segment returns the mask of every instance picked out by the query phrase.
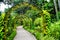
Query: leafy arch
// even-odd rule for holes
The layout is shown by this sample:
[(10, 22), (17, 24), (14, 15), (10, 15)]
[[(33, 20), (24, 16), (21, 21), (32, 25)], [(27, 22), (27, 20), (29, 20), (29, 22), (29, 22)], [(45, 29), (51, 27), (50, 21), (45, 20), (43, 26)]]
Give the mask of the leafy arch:
[[(4, 27), (4, 35), (5, 35), (4, 39), (6, 40), (6, 34), (7, 36), (6, 29), (8, 29), (8, 26), (7, 26), (9, 22), (8, 23), (11, 12), (17, 10), (19, 8), (30, 7), (31, 7), (31, 9), (39, 11), (37, 8), (38, 7), (35, 7), (32, 5), (28, 3), (22, 2), (24, 3), (20, 3), (16, 5), (9, 9), (6, 13), (3, 21), (4, 21), (4, 25), (3, 23)], [(14, 26), (13, 27), (15, 28), (15, 23), (16, 21), (14, 19), (14, 25), (13, 23)], [(15, 16), (15, 18), (16, 18), (16, 17)]]
[(10, 15), (11, 12), (16, 10), (20, 8), (29, 7), (33, 10), (37, 11), (41, 11), (39, 10), (37, 10), (39, 9), (31, 4), (27, 3), (23, 2), (25, 3), (20, 3), (17, 5), (16, 5), (9, 9), (7, 13), (6, 14), (6, 15)]
[(11, 12), (16, 10), (20, 8), (29, 7), (33, 10), (41, 12), (40, 11), (37, 7), (36, 7), (31, 4), (24, 2), (22, 3), (20, 3), (14, 6), (7, 11), (4, 19), (4, 24), (7, 24), (8, 19), (10, 16)]
[[(11, 12), (16, 10), (20, 8), (29, 7), (33, 10), (38, 11), (40, 12), (38, 13), (41, 13), (40, 16), (41, 14), (41, 16), (43, 20), (42, 19), (43, 22), (42, 23), (44, 24), (41, 24), (45, 26), (42, 27), (46, 26), (44, 25), (45, 24), (44, 21), (44, 13), (42, 12), (42, 14), (41, 12), (38, 8), (34, 6), (31, 4), (23, 2), (22, 4), (20, 3), (14, 6), (8, 10), (8, 13), (7, 11), (4, 19), (4, 26), (6, 30), (7, 26), (6, 26), (8, 22), (7, 23), (9, 16), (10, 18), (10, 14)], [(46, 28), (47, 27), (43, 28), (46, 29)]]

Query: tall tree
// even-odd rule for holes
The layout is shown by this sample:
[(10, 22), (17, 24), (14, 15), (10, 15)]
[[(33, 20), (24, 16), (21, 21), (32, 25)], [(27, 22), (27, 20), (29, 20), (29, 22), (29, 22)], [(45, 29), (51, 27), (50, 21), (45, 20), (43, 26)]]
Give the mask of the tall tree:
[(59, 20), (58, 14), (57, 11), (58, 13), (57, 7), (56, 0), (53, 0), (55, 8), (57, 20)]
[(59, 12), (60, 10), (60, 0), (58, 0)]

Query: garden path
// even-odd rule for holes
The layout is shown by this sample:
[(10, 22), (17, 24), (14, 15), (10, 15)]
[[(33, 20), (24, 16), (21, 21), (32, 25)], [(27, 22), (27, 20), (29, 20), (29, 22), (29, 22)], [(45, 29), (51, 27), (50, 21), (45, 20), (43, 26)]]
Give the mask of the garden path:
[(18, 28), (17, 26), (17, 34), (14, 39), (15, 40), (36, 40), (36, 39), (32, 34), (27, 31), (23, 29), (23, 26), (19, 26)]

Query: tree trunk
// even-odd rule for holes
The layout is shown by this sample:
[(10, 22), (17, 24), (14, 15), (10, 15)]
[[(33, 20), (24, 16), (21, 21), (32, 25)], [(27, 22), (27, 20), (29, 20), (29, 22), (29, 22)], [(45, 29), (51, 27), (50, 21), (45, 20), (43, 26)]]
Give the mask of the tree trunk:
[(56, 1), (57, 0), (53, 0), (55, 8), (56, 13), (56, 17), (58, 21), (59, 19), (58, 15), (57, 11), (58, 13)]
[(58, 0), (59, 12), (60, 10), (60, 0)]

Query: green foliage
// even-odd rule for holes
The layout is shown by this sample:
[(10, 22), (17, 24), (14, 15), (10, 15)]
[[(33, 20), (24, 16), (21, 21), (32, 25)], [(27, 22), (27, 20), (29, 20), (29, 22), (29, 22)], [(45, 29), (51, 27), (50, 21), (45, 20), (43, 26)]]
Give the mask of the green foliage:
[(36, 32), (35, 35), (37, 38), (37, 40), (55, 40), (54, 37), (46, 35), (45, 37), (43, 33)]
[[(60, 29), (59, 29), (60, 27), (59, 26), (60, 26), (60, 21), (54, 23), (51, 23), (51, 15), (49, 14), (52, 13), (52, 9), (54, 11), (54, 7), (52, 1), (48, 3), (46, 0), (32, 0), (31, 4), (34, 4), (34, 6), (27, 3), (23, 3), (21, 4), (20, 3), (19, 4), (14, 6), (6, 14), (1, 14), (1, 16), (0, 16), (0, 38), (1, 40), (5, 40), (8, 39), (8, 40), (13, 40), (14, 37), (16, 35), (16, 31), (13, 30), (16, 28), (16, 24), (18, 24), (18, 25), (23, 25), (25, 29), (27, 30), (36, 36), (37, 40), (60, 40)], [(18, 11), (21, 11), (23, 8), (25, 8), (25, 7), (29, 7), (30, 9), (26, 11), (26, 13), (25, 14), (22, 14), (21, 13), (17, 15), (14, 11), (15, 11), (20, 8), (21, 10)], [(14, 0), (15, 3), (22, 1), (22, 0)], [(34, 6), (37, 6), (37, 8), (35, 7)], [(54, 14), (55, 12), (53, 12)], [(40, 9), (42, 9), (40, 10)], [(51, 12), (49, 13), (49, 12)], [(34, 2), (33, 2), (34, 1)], [(35, 3), (36, 3), (36, 4)], [(24, 10), (25, 11), (25, 10)], [(19, 12), (18, 12), (19, 13)], [(23, 13), (23, 12), (22, 12)], [(10, 14), (11, 13), (11, 14)]]
[[(0, 17), (0, 40), (5, 40), (4, 38), (6, 37), (7, 40), (8, 35), (9, 36), (10, 36), (14, 28), (14, 24), (13, 24), (15, 19), (16, 18), (14, 18), (10, 16), (10, 18), (8, 18), (7, 24), (4, 24), (4, 19), (6, 14), (4, 13), (2, 13)], [(6, 30), (5, 27), (4, 26), (6, 26)], [(8, 16), (8, 15), (7, 14), (7, 16)], [(6, 17), (6, 19), (7, 19), (7, 18)], [(8, 26), (8, 27), (7, 28), (7, 26)], [(16, 32), (16, 31), (15, 30), (15, 32)], [(5, 35), (5, 33), (6, 33), (6, 34)]]
[(48, 27), (49, 27), (51, 23), (51, 19), (50, 14), (46, 11), (48, 10), (43, 10), (43, 18), (44, 24), (45, 22)]
[(4, 34), (3, 30), (4, 28), (3, 23), (4, 15), (3, 13), (0, 17), (0, 39), (3, 40)]
[(59, 22), (55, 22), (54, 24), (51, 24), (50, 28), (50, 32), (51, 36), (52, 36), (58, 39), (60, 38), (60, 21), (57, 21)]
[[(59, 40), (60, 34), (60, 28), (59, 30), (60, 26), (59, 28), (60, 24), (60, 21), (53, 24), (51, 24), (51, 19), (50, 14), (46, 11), (48, 10), (43, 10), (43, 12), (41, 16), (36, 18), (35, 17), (34, 25), (35, 25), (34, 29), (31, 29), (27, 27), (24, 28), (36, 36), (37, 40)], [(46, 30), (46, 33), (42, 32)], [(46, 26), (46, 29), (44, 29), (45, 27)], [(45, 25), (45, 24), (46, 24), (47, 25)], [(43, 26), (42, 27), (42, 25), (43, 25)], [(33, 26), (32, 25), (32, 27), (33, 27)]]
[(39, 15), (36, 15), (40, 12), (38, 11), (33, 10), (29, 10), (24, 14), (26, 15), (30, 18), (34, 19), (33, 20), (34, 22), (35, 18)]
[(47, 10), (50, 12), (53, 10), (53, 3), (49, 2), (50, 3), (45, 3), (42, 7), (42, 9)]
[(36, 18), (34, 22), (34, 25), (37, 26), (41, 26), (42, 22), (42, 17), (40, 18)]
[(13, 40), (13, 39), (16, 35), (16, 30), (14, 30), (8, 38), (7, 40)]
[(23, 21), (23, 25), (26, 26), (31, 26), (32, 20), (31, 18), (24, 18)]
[(60, 20), (60, 10), (58, 13), (59, 18)]
[(55, 40), (54, 37), (46, 35), (47, 36), (41, 36), (41, 40)]

